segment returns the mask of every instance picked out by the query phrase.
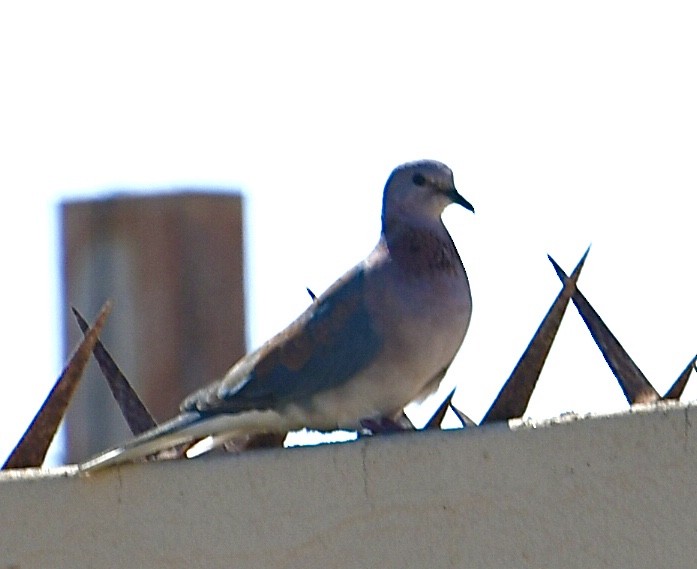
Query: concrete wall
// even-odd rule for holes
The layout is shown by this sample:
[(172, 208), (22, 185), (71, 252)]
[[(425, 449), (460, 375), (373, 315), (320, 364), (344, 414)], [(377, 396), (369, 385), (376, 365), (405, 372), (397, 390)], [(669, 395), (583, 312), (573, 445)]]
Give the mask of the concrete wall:
[(416, 433), (310, 448), (262, 451), (239, 456), (220, 456), (181, 462), (134, 465), (88, 477), (78, 476), (71, 467), (51, 472), (27, 471), (0, 473), (0, 569), (13, 567), (226, 568), (358, 568), (425, 567), (512, 568), (695, 567), (697, 563), (697, 458), (694, 427), (697, 423), (697, 407), (661, 405), (620, 415), (579, 420), (570, 419), (543, 425), (497, 426), (459, 431)]

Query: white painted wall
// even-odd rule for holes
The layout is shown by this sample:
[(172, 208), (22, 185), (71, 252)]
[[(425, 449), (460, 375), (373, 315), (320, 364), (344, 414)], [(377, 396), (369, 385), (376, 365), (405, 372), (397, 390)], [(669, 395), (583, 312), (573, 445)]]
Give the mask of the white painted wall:
[(267, 451), (178, 462), (135, 465), (88, 477), (78, 476), (73, 468), (43, 472), (34, 470), (0, 473), (0, 568), (78, 567), (161, 568), (390, 568), (483, 567), (512, 568), (695, 567), (697, 555), (697, 457), (693, 424), (697, 426), (697, 407), (662, 405), (656, 408), (636, 408), (627, 414), (578, 420), (573, 418), (542, 425), (494, 426), (464, 431), (416, 433), (318, 447)]

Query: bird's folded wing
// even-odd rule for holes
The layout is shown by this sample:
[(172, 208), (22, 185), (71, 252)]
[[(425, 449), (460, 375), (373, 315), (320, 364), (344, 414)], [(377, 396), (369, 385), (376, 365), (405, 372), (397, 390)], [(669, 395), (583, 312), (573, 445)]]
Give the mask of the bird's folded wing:
[(329, 290), (315, 301), (295, 322), (256, 351), (239, 362), (223, 380), (193, 394), (181, 405), (184, 411), (198, 411), (202, 413), (237, 412), (253, 409), (282, 408), (287, 402), (302, 403), (309, 400), (316, 394), (343, 384), (348, 381), (369, 364), (378, 355), (382, 345), (381, 337), (375, 329), (373, 319), (365, 304), (365, 269), (359, 265), (334, 284)]

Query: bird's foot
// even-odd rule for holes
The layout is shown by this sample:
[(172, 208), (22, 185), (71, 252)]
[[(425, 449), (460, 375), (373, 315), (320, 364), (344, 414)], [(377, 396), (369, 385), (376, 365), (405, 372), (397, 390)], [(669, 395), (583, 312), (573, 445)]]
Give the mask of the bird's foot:
[(373, 417), (360, 420), (361, 429), (358, 434), (364, 436), (391, 434), (414, 430), (414, 427), (405, 415), (401, 415), (396, 418), (390, 417)]

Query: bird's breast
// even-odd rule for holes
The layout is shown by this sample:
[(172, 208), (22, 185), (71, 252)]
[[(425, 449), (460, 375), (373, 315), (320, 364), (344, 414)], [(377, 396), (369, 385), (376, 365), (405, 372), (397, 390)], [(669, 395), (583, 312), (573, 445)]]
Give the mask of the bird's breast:
[(373, 290), (365, 296), (373, 303), (369, 308), (380, 334), (384, 339), (386, 357), (400, 361), (399, 371), (404, 381), (427, 382), (440, 370), (447, 368), (462, 344), (470, 321), (472, 302), (468, 278), (447, 231), (440, 234), (436, 231), (402, 233), (405, 239), (391, 248), (385, 262), (370, 273), (370, 280), (365, 284)]
[(439, 221), (436, 225), (423, 227), (405, 225), (394, 231), (387, 243), (391, 262), (397, 265), (407, 279), (417, 279), (421, 278), (429, 280), (435, 277), (459, 277), (464, 271), (459, 255), (445, 227)]

